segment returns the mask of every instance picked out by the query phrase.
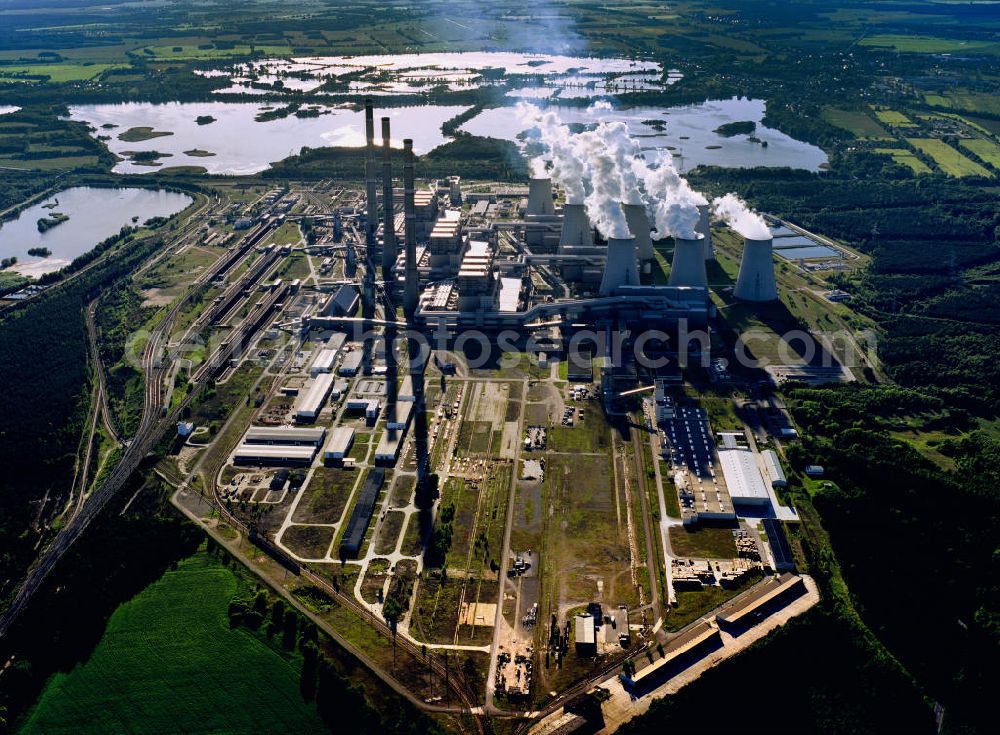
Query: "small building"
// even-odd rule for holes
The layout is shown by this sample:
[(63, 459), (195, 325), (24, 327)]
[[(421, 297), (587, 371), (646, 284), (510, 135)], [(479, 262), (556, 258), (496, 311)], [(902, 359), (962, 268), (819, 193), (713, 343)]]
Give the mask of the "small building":
[(195, 427), (194, 423), (190, 422), (177, 422), (177, 432), (180, 437), (186, 437), (190, 436), (193, 432)]
[(355, 430), (350, 427), (335, 427), (330, 432), (324, 451), (324, 461), (339, 461), (344, 459), (349, 452), (353, 443), (355, 435)]
[(334, 382), (331, 394), (333, 399), (334, 400), (338, 400), (348, 392), (349, 388), (349, 382), (345, 379), (339, 379)]
[(377, 420), (381, 412), (381, 402), (377, 399), (368, 399), (365, 403), (364, 409), (366, 421), (370, 424), (374, 424)]
[(804, 470), (806, 474), (811, 477), (822, 477), (825, 473), (825, 467), (818, 465), (807, 465)]
[(590, 657), (595, 656), (597, 652), (596, 641), (596, 625), (594, 616), (590, 614), (578, 614), (575, 619), (575, 649), (578, 656), (585, 657)]
[(270, 491), (278, 492), (282, 490), (289, 479), (289, 471), (286, 469), (281, 469), (272, 478), (269, 487)]
[(310, 376), (314, 378), (323, 373), (331, 373), (339, 351), (327, 347), (317, 351), (310, 367)]
[(388, 406), (387, 407), (386, 425), (388, 429), (403, 430), (405, 431), (411, 419), (414, 403), (410, 402), (397, 400), (397, 402)]
[(763, 459), (765, 470), (772, 487), (786, 487), (788, 482), (777, 455), (773, 450), (768, 449), (760, 453)]

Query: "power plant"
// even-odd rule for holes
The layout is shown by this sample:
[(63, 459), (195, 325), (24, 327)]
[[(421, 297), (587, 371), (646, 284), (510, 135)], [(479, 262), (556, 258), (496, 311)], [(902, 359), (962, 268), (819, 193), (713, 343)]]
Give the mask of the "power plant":
[(609, 239), (607, 249), (607, 257), (599, 292), (603, 296), (609, 296), (622, 286), (640, 286), (635, 238), (615, 238)]
[(651, 226), (644, 205), (623, 203), (622, 206), (630, 232), (635, 239), (638, 257), (640, 261), (644, 263), (643, 272), (648, 274), (651, 269), (648, 262), (656, 259), (650, 234)]
[(381, 124), (383, 143), (383, 247), (381, 265), (383, 278), (387, 283), (391, 278), (391, 272), (396, 260), (395, 217), (391, 154), (390, 117), (382, 117)]
[(699, 219), (695, 229), (698, 234), (702, 236), (704, 261), (715, 260), (714, 248), (713, 247), (710, 222), (711, 212), (710, 205), (706, 203), (698, 206)]
[(563, 208), (563, 218), (559, 244), (559, 253), (575, 248), (589, 248), (594, 246), (593, 231), (584, 204), (574, 204), (566, 203)]
[(753, 239), (744, 237), (744, 248), (736, 285), (734, 291), (734, 296), (740, 300), (752, 302), (768, 302), (778, 299), (772, 254), (772, 239)]
[(531, 215), (554, 215), (555, 211), (552, 194), (551, 178), (530, 178), (529, 183), (528, 200), (527, 205), (526, 214)]

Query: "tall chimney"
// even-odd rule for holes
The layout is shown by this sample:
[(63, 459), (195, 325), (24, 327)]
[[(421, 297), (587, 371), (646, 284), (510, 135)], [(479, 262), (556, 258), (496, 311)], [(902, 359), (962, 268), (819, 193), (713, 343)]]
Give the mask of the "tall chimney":
[(744, 301), (759, 302), (775, 301), (778, 297), (774, 272), (774, 265), (772, 255), (772, 238), (758, 240), (744, 237), (744, 248), (736, 285), (733, 293), (736, 298)]
[(699, 220), (695, 228), (696, 232), (703, 236), (703, 253), (705, 261), (712, 260), (715, 258), (711, 235), (710, 218), (710, 205), (706, 204), (702, 205), (698, 205), (699, 216)]
[(547, 178), (531, 178), (529, 181), (529, 193), (526, 214), (531, 215), (553, 215), (555, 212), (552, 194), (551, 179)]
[(408, 319), (412, 318), (416, 311), (418, 300), (418, 277), (416, 261), (416, 227), (414, 169), (413, 139), (404, 139), (404, 203), (405, 225), (405, 274), (404, 313)]
[(674, 238), (675, 246), (668, 283), (671, 286), (707, 287), (707, 278), (704, 254), (703, 238), (699, 236), (695, 239)]
[(396, 245), (394, 225), (394, 205), (391, 154), (390, 117), (381, 117), (381, 125), (383, 144), (383, 238), (382, 269), (383, 279), (388, 286), (391, 280), (391, 271), (396, 259)]
[(601, 296), (609, 296), (617, 287), (625, 285), (640, 285), (636, 253), (635, 238), (608, 238), (607, 258), (599, 292)]
[(377, 185), (375, 169), (373, 102), (371, 98), (365, 99), (366, 149), (366, 161), (365, 165), (366, 181), (366, 243), (369, 262), (374, 251), (375, 235), (377, 224)]

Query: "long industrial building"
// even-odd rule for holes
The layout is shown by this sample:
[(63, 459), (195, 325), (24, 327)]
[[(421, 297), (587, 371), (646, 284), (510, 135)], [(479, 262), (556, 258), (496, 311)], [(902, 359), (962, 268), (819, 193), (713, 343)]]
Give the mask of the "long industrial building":
[(298, 445), (250, 444), (244, 442), (237, 449), (233, 456), (233, 464), (241, 466), (298, 466), (311, 464), (318, 450), (317, 446), (312, 444)]
[(255, 445), (317, 446), (322, 442), (326, 432), (325, 427), (262, 426), (253, 426), (247, 432), (244, 438), (244, 444)]
[(385, 471), (381, 469), (373, 469), (369, 473), (360, 492), (340, 545), (340, 558), (345, 559), (352, 559), (357, 558), (364, 541), (385, 477)]
[(355, 431), (352, 427), (335, 427), (330, 431), (330, 435), (324, 448), (324, 461), (341, 461), (346, 458), (354, 441)]
[(295, 407), (297, 421), (304, 422), (311, 422), (316, 420), (332, 389), (334, 377), (331, 373), (321, 373), (308, 384), (304, 392), (300, 394)]
[(754, 453), (746, 449), (736, 448), (732, 449), (720, 449), (718, 455), (730, 497), (734, 503), (740, 504), (765, 505), (770, 503), (770, 493), (755, 459)]

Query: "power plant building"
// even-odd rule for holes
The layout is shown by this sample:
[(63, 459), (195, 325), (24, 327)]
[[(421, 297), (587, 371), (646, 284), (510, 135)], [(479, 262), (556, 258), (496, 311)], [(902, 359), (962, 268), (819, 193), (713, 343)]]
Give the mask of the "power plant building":
[(772, 238), (758, 239), (744, 238), (744, 248), (734, 294), (737, 299), (752, 302), (768, 302), (778, 299), (772, 254)]

